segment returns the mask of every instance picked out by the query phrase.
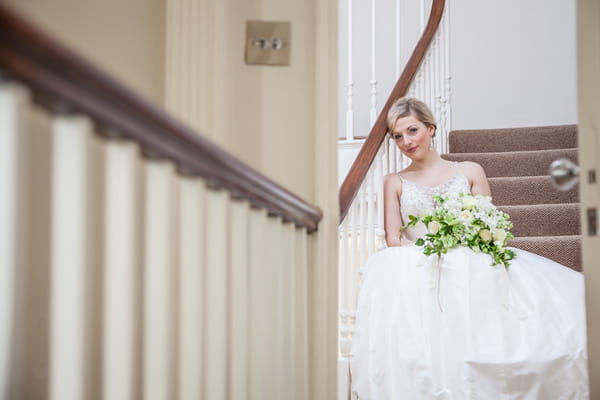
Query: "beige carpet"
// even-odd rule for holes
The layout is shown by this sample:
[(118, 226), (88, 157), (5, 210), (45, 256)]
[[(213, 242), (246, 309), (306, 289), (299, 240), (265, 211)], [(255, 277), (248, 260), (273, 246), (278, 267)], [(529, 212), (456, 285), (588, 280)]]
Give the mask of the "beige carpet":
[(577, 138), (575, 125), (558, 126), (484, 130), (467, 130), (451, 132), (449, 137), (450, 153), (442, 156), (446, 159), (457, 161), (471, 160), (479, 163), (485, 170), (489, 180), (494, 203), (510, 215), (514, 225), (513, 232), (515, 237), (509, 245), (539, 254), (581, 272), (581, 243), (579, 213), (579, 198), (577, 186), (568, 192), (562, 192), (553, 187), (550, 178), (549, 166), (552, 161), (559, 158), (566, 158), (577, 162)]

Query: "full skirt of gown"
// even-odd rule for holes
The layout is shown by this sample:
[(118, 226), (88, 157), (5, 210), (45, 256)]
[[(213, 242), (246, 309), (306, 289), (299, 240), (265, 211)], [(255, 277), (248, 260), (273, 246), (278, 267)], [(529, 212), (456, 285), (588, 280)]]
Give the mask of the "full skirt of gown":
[(417, 245), (387, 248), (373, 255), (361, 271), (362, 275), (351, 355), (352, 390), (360, 400), (417, 399), (536, 399), (549, 400), (589, 398), (587, 368), (584, 286), (582, 274), (538, 255), (514, 248), (517, 255), (507, 271), (503, 266), (491, 266), (491, 257), (461, 246), (453, 249), (439, 259), (437, 255), (426, 257)]

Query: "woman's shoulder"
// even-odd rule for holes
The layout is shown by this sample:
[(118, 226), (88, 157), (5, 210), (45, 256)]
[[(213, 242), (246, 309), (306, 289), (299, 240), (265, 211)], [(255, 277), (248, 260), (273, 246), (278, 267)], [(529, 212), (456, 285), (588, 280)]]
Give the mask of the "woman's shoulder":
[(485, 175), (485, 172), (483, 168), (479, 163), (472, 161), (461, 161), (463, 162), (458, 162), (459, 168), (462, 173), (468, 176), (474, 176), (481, 175), (481, 174)]
[(389, 187), (397, 188), (401, 188), (402, 186), (402, 178), (399, 173), (392, 173), (385, 175), (383, 178), (384, 186)]

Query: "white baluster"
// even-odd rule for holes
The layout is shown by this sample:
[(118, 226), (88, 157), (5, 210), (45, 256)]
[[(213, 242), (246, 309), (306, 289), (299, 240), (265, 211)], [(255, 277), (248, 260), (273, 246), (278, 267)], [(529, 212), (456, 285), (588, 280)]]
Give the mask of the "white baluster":
[[(179, 382), (180, 400), (197, 399), (202, 398), (203, 376), (203, 351), (202, 346), (205, 329), (202, 318), (204, 313), (204, 260), (206, 250), (204, 246), (207, 234), (211, 234), (206, 223), (206, 188), (203, 179), (189, 177), (180, 177), (179, 182), (180, 187), (179, 210), (179, 263), (180, 267), (179, 278), (179, 346), (178, 350), (179, 362)], [(239, 251), (243, 253), (243, 242)]]
[[(445, 48), (445, 55), (444, 59), (445, 63), (444, 71), (445, 85), (444, 95), (445, 101), (445, 131), (446, 136), (444, 140), (448, 147), (448, 135), (452, 128), (451, 98), (451, 79), (450, 60), (451, 56), (450, 51), (450, 29), (449, 25), (450, 21), (450, 0), (447, 0), (445, 8), (444, 22), (443, 26), (444, 30)], [(449, 149), (447, 146), (447, 152)]]
[(339, 352), (342, 357), (346, 357), (348, 352), (344, 337), (342, 332), (345, 326), (345, 320), (343, 316), (344, 312), (348, 309), (349, 287), (348, 285), (349, 281), (348, 273), (349, 275), (349, 263), (348, 250), (349, 246), (348, 241), (348, 226), (349, 216), (347, 216), (339, 227), (339, 263), (338, 310), (339, 308), (338, 317)]
[(211, 232), (207, 234), (205, 280), (206, 284), (205, 331), (205, 344), (204, 351), (207, 368), (205, 368), (205, 393), (204, 398), (211, 399), (226, 399), (227, 360), (227, 329), (228, 307), (227, 294), (228, 278), (227, 273), (228, 267), (227, 252), (228, 246), (227, 235), (229, 203), (229, 194), (223, 190), (207, 190), (207, 204), (206, 225)]
[(249, 260), (250, 244), (249, 230), (250, 204), (245, 201), (232, 201), (231, 206), (231, 213), (229, 233), (229, 242), (232, 246), (229, 256), (231, 260), (231, 316), (230, 325), (231, 347), (230, 363), (231, 373), (231, 399), (246, 399), (249, 387), (248, 376), (247, 372), (249, 367), (249, 342), (248, 338), (249, 330), (249, 275), (255, 271), (250, 270)]
[(442, 37), (442, 31), (441, 26), (439, 26), (436, 35), (435, 60), (435, 84), (436, 92), (435, 96), (436, 112), (436, 116), (438, 123), (438, 127), (436, 135), (438, 153), (444, 153), (444, 131), (442, 123), (442, 84), (443, 80), (442, 61), (442, 45), (441, 41)]
[(428, 49), (423, 60), (423, 65), (420, 67), (423, 68), (423, 85), (425, 93), (424, 92), (423, 100), (427, 105), (431, 107), (431, 53), (430, 49)]
[(382, 167), (381, 172), (382, 170), (381, 177), (382, 177), (390, 173), (389, 147), (388, 143), (389, 141), (389, 135), (386, 134), (382, 143), (380, 151), (382, 152)]
[(352, 0), (348, 0), (348, 28), (347, 35), (348, 33), (347, 53), (348, 53), (347, 70), (348, 75), (347, 82), (347, 100), (346, 123), (346, 140), (354, 140), (354, 122), (353, 99), (354, 92), (353, 73), (353, 21)]
[(284, 353), (283, 344), (283, 338), (284, 332), (282, 328), (283, 322), (283, 297), (287, 295), (283, 291), (283, 259), (282, 255), (283, 249), (282, 224), (280, 219), (276, 217), (270, 217), (268, 223), (271, 240), (273, 245), (270, 256), (270, 269), (271, 289), (272, 299), (278, 299), (270, 302), (270, 314), (272, 317), (270, 323), (271, 350), (269, 354), (271, 373), (273, 380), (270, 386), (273, 394), (273, 398), (285, 398), (285, 384), (284, 380), (286, 366), (282, 357)]
[[(359, 197), (356, 198), (351, 207), (350, 223), (352, 235), (351, 238), (350, 265), (347, 284), (348, 288), (348, 305), (353, 304), (356, 293), (356, 289), (358, 277), (357, 272), (360, 266), (359, 249), (359, 242), (358, 237), (360, 233), (358, 225), (360, 220), (358, 215), (360, 203)], [(348, 311), (351, 307), (349, 305)], [(359, 192), (360, 197), (360, 191)]]
[(390, 165), (390, 173), (394, 173), (398, 171), (399, 169), (397, 150), (397, 147), (394, 140), (390, 138), (388, 141)]
[(420, 0), (420, 34), (422, 35), (423, 31), (424, 32), (426, 24), (426, 20), (425, 13), (426, 15), (425, 4), (425, 0)]
[(400, 5), (400, 0), (395, 0), (395, 60), (395, 80), (399, 79), (401, 72), (402, 67), (401, 64), (401, 27), (400, 20), (401, 22)]
[(269, 347), (268, 339), (270, 318), (268, 314), (269, 302), (270, 279), (267, 279), (269, 270), (268, 265), (270, 245), (267, 230), (267, 215), (265, 209), (251, 209), (249, 227), (250, 232), (249, 239), (249, 262), (250, 266), (249, 283), (250, 298), (249, 302), (250, 310), (248, 315), (250, 332), (248, 337), (249, 345), (249, 398), (253, 400), (259, 400), (268, 398), (269, 371), (271, 367), (267, 362), (265, 353)]
[(24, 227), (27, 211), (24, 206), (25, 184), (23, 167), (27, 154), (25, 109), (29, 101), (29, 94), (23, 87), (10, 83), (2, 83), (0, 87), (0, 398), (7, 399), (15, 395), (11, 390), (11, 382), (16, 380), (12, 377), (14, 369), (11, 357), (15, 356), (15, 343), (18, 339), (14, 327), (18, 314), (15, 310), (24, 306), (17, 304), (19, 296), (17, 283), (19, 271), (24, 269), (22, 256), (26, 244)]
[(376, 14), (375, 16), (376, 8), (376, 0), (371, 0), (371, 70), (370, 91), (371, 95), (370, 108), (370, 126), (373, 126), (377, 118), (377, 90), (376, 67)]
[(385, 154), (386, 144), (384, 138), (383, 148), (380, 148), (377, 159), (377, 163), (379, 172), (376, 175), (375, 184), (376, 207), (377, 213), (376, 218), (376, 229), (375, 234), (376, 236), (375, 251), (382, 250), (385, 246), (384, 214), (383, 201), (384, 203), (383, 194), (383, 177), (386, 172), (383, 168), (384, 163), (383, 160)]
[(137, 168), (138, 148), (134, 143), (117, 140), (109, 140), (105, 142), (104, 203), (105, 208), (104, 217), (105, 224), (104, 233), (104, 290), (103, 300), (104, 304), (103, 333), (103, 399), (130, 399), (135, 397), (136, 349), (136, 327), (139, 320), (136, 309), (139, 287), (136, 283), (138, 279), (140, 261), (137, 255), (136, 230), (139, 223), (136, 213), (139, 204), (137, 189)]
[(366, 193), (367, 209), (367, 237), (366, 243), (367, 245), (366, 250), (362, 258), (362, 266), (365, 263), (367, 258), (374, 252), (375, 246), (375, 225), (377, 218), (375, 210), (375, 201), (376, 195), (375, 180), (377, 160), (377, 156), (369, 170), (367, 181)]
[(86, 280), (88, 260), (87, 245), (87, 200), (88, 143), (91, 132), (91, 122), (83, 117), (70, 117), (60, 116), (55, 118), (53, 125), (53, 164), (52, 169), (51, 244), (50, 357), (50, 398), (56, 400), (81, 399), (85, 397), (84, 389), (86, 369), (85, 360), (85, 348)]
[(442, 142), (442, 151), (447, 153), (449, 149), (448, 148), (447, 137), (448, 133), (447, 128), (447, 117), (446, 113), (448, 100), (446, 96), (445, 90), (446, 74), (447, 76), (446, 67), (447, 60), (446, 45), (447, 41), (446, 30), (446, 22), (447, 4), (442, 19), (440, 27), (441, 35), (440, 52), (441, 50), (440, 83), (440, 109), (441, 107), (440, 116), (440, 125), (442, 134), (440, 138)]
[(296, 363), (296, 374), (295, 372), (296, 386), (294, 392), (298, 400), (308, 400), (308, 343), (306, 339), (308, 336), (308, 288), (308, 261), (307, 234), (305, 228), (296, 228), (294, 236), (295, 240), (296, 267), (294, 269), (294, 277), (293, 281), (296, 288), (296, 306), (294, 310), (295, 324), (295, 334), (294, 351)]
[(173, 353), (172, 288), (173, 242), (174, 227), (172, 226), (174, 201), (173, 196), (173, 186), (174, 168), (172, 164), (162, 161), (146, 161), (145, 166), (146, 171), (144, 263), (145, 267), (144, 308), (144, 393), (145, 399), (172, 399), (173, 371), (172, 365)]
[(296, 286), (294, 282), (296, 264), (295, 231), (295, 227), (293, 223), (285, 222), (280, 221), (282, 244), (283, 249), (280, 268), (282, 272), (281, 281), (283, 296), (283, 300), (281, 306), (282, 319), (281, 320), (283, 337), (282, 338), (283, 378), (283, 384), (284, 396), (290, 395), (291, 400), (297, 396), (293, 394), (296, 387), (295, 381), (296, 375), (295, 341), (300, 339), (296, 337), (295, 325), (296, 291)]
[(358, 199), (359, 203), (359, 215), (358, 236), (359, 242), (358, 255), (357, 253), (358, 259), (357, 260), (359, 267), (363, 265), (363, 262), (365, 258), (367, 243), (367, 195), (366, 193), (368, 185), (368, 172), (367, 177), (360, 186)]

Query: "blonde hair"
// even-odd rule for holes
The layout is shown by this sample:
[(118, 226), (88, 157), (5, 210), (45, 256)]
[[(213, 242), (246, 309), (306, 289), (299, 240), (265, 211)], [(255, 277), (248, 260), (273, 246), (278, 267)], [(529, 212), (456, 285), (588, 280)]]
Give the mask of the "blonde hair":
[[(389, 109), (387, 117), (387, 122), (388, 132), (392, 132), (397, 120), (404, 117), (411, 115), (413, 116), (428, 127), (432, 126), (437, 130), (437, 125), (434, 117), (431, 111), (427, 105), (418, 99), (409, 97), (403, 97), (396, 100)], [(435, 130), (434, 135), (435, 137)]]

